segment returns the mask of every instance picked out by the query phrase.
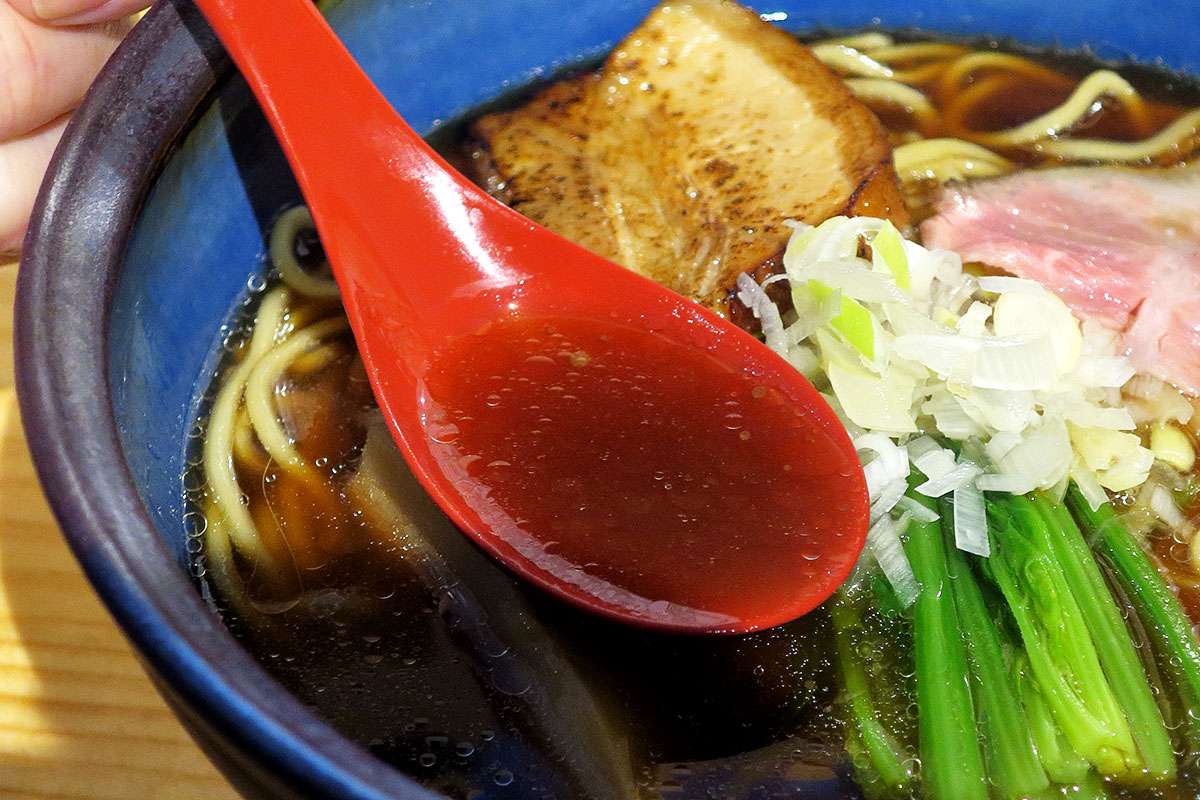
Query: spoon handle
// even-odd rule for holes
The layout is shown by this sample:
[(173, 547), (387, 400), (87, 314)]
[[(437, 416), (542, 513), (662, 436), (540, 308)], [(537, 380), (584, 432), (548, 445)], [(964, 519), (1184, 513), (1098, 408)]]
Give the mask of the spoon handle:
[[(342, 44), (311, 0), (195, 0), (254, 92), (285, 153), (312, 212), (343, 294), (377, 291), (381, 281), (389, 284), (407, 319), (416, 321), (457, 291), (491, 277), (467, 265), (481, 262), (472, 245), (485, 207), (500, 205), (453, 169), (399, 116)], [(529, 227), (531, 223), (511, 213), (501, 215), (500, 227)], [(496, 283), (511, 284), (523, 276), (506, 274)], [(493, 219), (497, 210), (485, 208)]]

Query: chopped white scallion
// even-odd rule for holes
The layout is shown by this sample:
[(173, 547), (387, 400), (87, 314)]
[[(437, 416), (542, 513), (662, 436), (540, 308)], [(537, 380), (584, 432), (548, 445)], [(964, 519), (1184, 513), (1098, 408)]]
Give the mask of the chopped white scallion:
[(1007, 432), (1002, 432), (994, 435), (984, 447), (985, 454), (993, 463), (998, 463), (1022, 441), (1021, 433)]
[(1064, 474), (1056, 484), (1048, 490), (1049, 496), (1057, 503), (1061, 504), (1064, 500), (1070, 484), (1069, 474)]
[(867, 545), (896, 594), (903, 607), (907, 607), (915, 601), (919, 593), (919, 586), (906, 555), (894, 521), (890, 516), (884, 515), (871, 525), (867, 535)]
[(770, 348), (786, 358), (788, 353), (788, 345), (780, 312), (776, 305), (759, 285), (749, 274), (741, 273), (737, 278), (738, 296), (742, 303), (747, 306), (760, 321), (765, 340)]
[[(934, 497), (956, 492), (975, 508), (981, 492), (1063, 491), (1072, 477), (1092, 505), (1104, 501), (1106, 493), (1143, 485), (1156, 456), (1131, 431), (1137, 423), (1186, 422), (1193, 405), (1168, 384), (1134, 375), (1130, 361), (1120, 353), (1119, 334), (1093, 322), (1080, 322), (1056, 294), (1029, 280), (1004, 276), (976, 277), (963, 271), (961, 258), (955, 253), (928, 249), (906, 239), (883, 219), (836, 217), (815, 227), (789, 220), (793, 232), (783, 258), (784, 273), (757, 285), (749, 276), (738, 280), (739, 297), (761, 319), (768, 343), (825, 391), (862, 454), (875, 525), (898, 510), (920, 520), (934, 513), (903, 496), (909, 465), (926, 475), (920, 491)], [(780, 315), (762, 286), (787, 280), (792, 296), (791, 325), (775, 324)], [(1184, 464), (1186, 452), (1168, 447), (1171, 432), (1160, 425), (1156, 451), (1165, 463)], [(962, 458), (937, 443), (947, 439), (962, 445)], [(972, 546), (982, 549), (977, 530), (967, 528)]]
[(927, 480), (934, 480), (939, 479), (951, 473), (957, 466), (955, 456), (951, 451), (939, 447), (935, 450), (930, 450), (912, 459), (913, 465), (925, 475)]
[(1070, 470), (1070, 477), (1075, 483), (1092, 511), (1096, 511), (1109, 499), (1107, 493), (1094, 474), (1077, 456)]
[(1020, 433), (1038, 420), (1034, 394), (1028, 390), (1007, 391), (979, 388), (973, 388), (958, 400), (965, 413), (982, 427), (999, 432)]
[(908, 515), (913, 519), (925, 522), (935, 522), (940, 519), (940, 515), (917, 500), (907, 496), (902, 496), (898, 502), (896, 507), (902, 510), (903, 513)]
[(945, 279), (939, 284), (933, 298), (935, 305), (934, 311), (935, 316), (939, 310), (957, 316), (965, 305), (978, 293), (978, 282), (974, 277), (966, 274), (961, 274), (952, 281)]
[(798, 344), (810, 338), (814, 333), (830, 323), (840, 313), (841, 295), (836, 291), (827, 295), (818, 296), (808, 291), (796, 291), (793, 283), (793, 305), (796, 315), (796, 321), (787, 328), (788, 340), (794, 344)]
[(847, 417), (862, 428), (896, 434), (914, 432), (918, 429), (911, 408), (915, 381), (898, 375), (888, 380), (857, 365), (834, 361), (827, 365), (826, 372), (834, 392), (839, 399)]
[(956, 546), (961, 550), (983, 557), (990, 557), (990, 546), (983, 492), (971, 482), (955, 489), (953, 495), (955, 539)]
[(1154, 399), (1167, 385), (1164, 381), (1148, 374), (1141, 374), (1130, 379), (1124, 390), (1131, 396), (1141, 399)]
[(1164, 486), (1160, 484), (1154, 486), (1150, 498), (1150, 506), (1151, 510), (1157, 518), (1174, 529), (1181, 531), (1187, 529), (1187, 521), (1175, 502), (1171, 492)]
[(997, 337), (1008, 338), (1045, 339), (1053, 352), (1057, 373), (1061, 375), (1072, 373), (1078, 364), (1082, 350), (1082, 335), (1079, 323), (1065, 303), (1056, 295), (1043, 291), (1037, 293), (1011, 292), (1000, 295), (994, 303), (992, 319), (993, 331)]
[(922, 407), (923, 412), (933, 417), (937, 428), (944, 436), (954, 440), (964, 440), (973, 436), (980, 436), (985, 433), (984, 429), (964, 411), (958, 399), (944, 389), (937, 389), (934, 394)]
[(1047, 489), (1057, 484), (1068, 471), (1073, 457), (1071, 444), (1065, 423), (1058, 417), (1044, 417), (1039, 425), (1024, 434), (1019, 442), (995, 463), (999, 473), (1025, 482), (1016, 493), (1023, 493), (1040, 488)]
[(958, 320), (956, 328), (960, 335), (971, 337), (982, 337), (986, 332), (986, 324), (992, 313), (992, 308), (987, 304), (977, 301), (973, 301), (966, 311)]
[[(938, 272), (942, 260), (929, 251), (914, 242), (906, 240), (902, 244), (907, 261), (909, 276), (909, 292), (914, 300), (923, 303), (930, 300), (933, 283), (938, 276)], [(961, 261), (958, 261), (958, 270), (961, 275)]]
[(872, 522), (890, 513), (898, 504), (907, 489), (907, 481), (899, 478), (881, 489), (877, 496), (872, 499), (869, 514)]
[(787, 359), (789, 363), (811, 381), (817, 378), (820, 372), (820, 360), (812, 349), (803, 345), (790, 347), (787, 355)]
[(1081, 358), (1072, 376), (1074, 380), (1086, 387), (1109, 388), (1119, 388), (1131, 382), (1135, 372), (1133, 365), (1127, 357), (1112, 355), (1088, 355)]
[(939, 451), (944, 449), (930, 436), (926, 435), (921, 435), (911, 439), (905, 444), (911, 460), (924, 455), (930, 452)]
[(1174, 387), (1167, 383), (1149, 375), (1138, 375), (1130, 381), (1125, 390), (1138, 401), (1132, 404), (1135, 417), (1141, 422), (1163, 422), (1173, 420), (1185, 424), (1190, 420), (1194, 412), (1194, 406)]
[(1101, 428), (1122, 431), (1134, 430), (1136, 426), (1135, 422), (1128, 409), (1121, 407), (1116, 408), (1099, 406), (1077, 397), (1073, 397), (1062, 403), (1061, 412), (1064, 418), (1069, 422), (1082, 427)]
[(864, 465), (864, 472), (868, 493), (872, 500), (878, 497), (883, 490), (898, 481), (903, 482), (909, 474), (909, 457), (905, 448), (896, 444), (890, 437), (880, 433), (868, 433), (856, 438), (853, 443), (856, 450), (874, 453), (875, 457)]
[(929, 497), (941, 497), (973, 482), (982, 474), (982, 470), (979, 466), (972, 463), (963, 463), (957, 465), (954, 469), (938, 478), (930, 479), (915, 488), (917, 492)]
[(996, 294), (1015, 293), (1021, 293), (1033, 295), (1043, 295), (1047, 292), (1040, 284), (1032, 280), (1006, 276), (982, 276), (978, 278), (979, 287), (984, 291)]
[(1009, 391), (1030, 390), (1048, 390), (1054, 386), (1058, 378), (1054, 349), (1048, 337), (1042, 336), (1032, 339), (984, 339), (978, 354), (978, 360), (970, 382), (974, 387)]
[(976, 364), (981, 348), (981, 339), (951, 335), (906, 335), (897, 337), (893, 344), (893, 350), (898, 356), (921, 364), (945, 379), (966, 383), (970, 381), (976, 370)]
[(896, 285), (893, 277), (873, 271), (869, 262), (859, 258), (842, 261), (821, 261), (808, 265), (796, 275), (812, 280), (817, 280), (828, 286), (841, 291), (843, 295), (865, 302), (877, 303), (886, 302), (907, 302), (907, 297)]
[(1002, 492), (1015, 494), (1028, 491), (1029, 481), (1023, 477), (1001, 474), (983, 474), (976, 481), (977, 488), (982, 491)]

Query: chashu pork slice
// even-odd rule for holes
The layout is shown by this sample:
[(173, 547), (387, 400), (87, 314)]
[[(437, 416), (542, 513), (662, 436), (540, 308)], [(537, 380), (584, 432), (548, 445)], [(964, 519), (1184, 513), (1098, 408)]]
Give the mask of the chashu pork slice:
[(784, 221), (791, 218), (814, 224), (838, 214), (871, 214), (906, 223), (907, 215), (892, 165), (891, 150), (881, 124), (806, 47), (740, 5), (726, 0), (689, 0), (663, 3), (613, 51), (599, 72), (554, 83), (517, 110), (483, 116), (473, 124), (475, 178), (521, 213), (591, 250), (724, 314), (739, 272), (763, 273), (775, 269), (790, 232)]

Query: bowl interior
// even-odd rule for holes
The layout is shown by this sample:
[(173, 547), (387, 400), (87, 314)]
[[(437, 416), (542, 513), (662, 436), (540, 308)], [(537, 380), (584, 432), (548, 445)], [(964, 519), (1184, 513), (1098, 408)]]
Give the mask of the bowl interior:
[[(226, 80), (164, 166), (142, 210), (113, 290), (108, 325), (109, 377), (117, 425), (126, 458), (150, 516), (182, 569), (187, 566), (189, 538), (195, 534), (184, 514), (181, 479), (198, 410), (221, 355), (220, 341), (231, 310), (261, 278), (265, 231), (278, 212), (300, 199), (286, 164), (243, 82)], [(650, 0), (352, 0), (326, 4), (329, 17), (352, 52), (402, 114), (420, 130), (430, 131), (489, 99), (606, 51), (654, 5)], [(1089, 46), (1104, 58), (1158, 61), (1183, 71), (1200, 71), (1200, 49), (1192, 45), (1192, 23), (1200, 20), (1191, 0), (1161, 0), (1156, 3), (1105, 0), (1047, 3), (1042, 0), (883, 0), (849, 3), (844, 0), (776, 0), (753, 5), (787, 28), (915, 27), (944, 33), (1006, 35), (1033, 45)]]
[[(185, 565), (188, 528), (183, 518), (180, 482), (188, 439), (203, 392), (219, 359), (221, 329), (235, 303), (258, 278), (264, 252), (263, 232), (280, 210), (300, 200), (289, 169), (242, 81), (228, 80), (161, 172), (140, 217), (112, 298), (109, 349), (113, 402), (125, 453), (146, 505), (180, 563)], [(402, 114), (419, 130), (429, 130), (496, 96), (601, 53), (618, 41), (654, 4), (648, 0), (494, 0), (485, 4), (469, 0), (344, 0), (329, 7), (328, 16), (352, 52)], [(1192, 45), (1186, 20), (1200, 21), (1188, 0), (1162, 0), (1154, 5), (1116, 0), (1048, 4), (1035, 0), (975, 0), (968, 2), (860, 2), (775, 0), (754, 5), (787, 28), (916, 27), (949, 33), (1010, 36), (1028, 44), (1091, 48), (1104, 57), (1157, 61), (1192, 72), (1200, 65), (1200, 49)]]

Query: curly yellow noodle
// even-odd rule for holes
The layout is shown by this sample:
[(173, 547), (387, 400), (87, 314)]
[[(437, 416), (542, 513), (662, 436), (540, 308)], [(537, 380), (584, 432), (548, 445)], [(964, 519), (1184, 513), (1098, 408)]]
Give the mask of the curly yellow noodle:
[(1074, 127), (1093, 113), (1103, 98), (1110, 97), (1131, 110), (1144, 108), (1142, 101), (1133, 87), (1121, 76), (1110, 70), (1097, 70), (1081, 82), (1066, 101), (1048, 112), (1013, 128), (995, 132), (975, 133), (972, 138), (986, 145), (997, 147), (1028, 145), (1057, 135)]
[(343, 333), (349, 327), (345, 317), (338, 316), (325, 319), (296, 331), (286, 341), (270, 350), (257, 360), (245, 381), (244, 400), (246, 409), (258, 439), (274, 461), (286, 469), (303, 471), (307, 465), (303, 458), (295, 448), (277, 415), (274, 399), (278, 382), (291, 363), (299, 356), (317, 347), (327, 338)]
[(1200, 145), (1196, 138), (1200, 135), (1200, 108), (1181, 117), (1156, 134), (1140, 141), (1129, 142), (1095, 139), (1059, 139), (1042, 143), (1039, 148), (1041, 152), (1064, 160), (1133, 163), (1147, 161), (1177, 148), (1179, 159), (1187, 159)]
[[(244, 587), (232, 557), (235, 551), (264, 573), (271, 582), (280, 583), (285, 568), (262, 544), (260, 533), (249, 509), (242, 502), (243, 494), (234, 464), (234, 454), (246, 467), (265, 470), (269, 460), (275, 460), (320, 493), (327, 489), (323, 481), (296, 451), (276, 415), (274, 405), (275, 387), (285, 371), (300, 357), (320, 351), (321, 355), (314, 367), (319, 368), (340, 353), (338, 348), (321, 346), (322, 341), (345, 330), (348, 324), (344, 317), (329, 318), (304, 327), (283, 338), (290, 325), (286, 311), (290, 290), (281, 286), (265, 296), (255, 320), (252, 337), (245, 358), (229, 373), (211, 412), (204, 450), (204, 467), (210, 490), (209, 526), (205, 536), (209, 573), (228, 598), (244, 596)], [(310, 532), (292, 530), (283, 545), (293, 552), (292, 539), (308, 539)]]
[(956, 93), (942, 109), (943, 130), (944, 135), (976, 141), (988, 132), (977, 132), (970, 128), (967, 121), (973, 110), (994, 95), (1007, 91), (1019, 82), (1020, 78), (1009, 74), (999, 73), (980, 78), (976, 82)]
[(893, 79), (909, 84), (920, 85), (928, 84), (938, 78), (948, 67), (953, 62), (947, 61), (932, 61), (927, 63), (903, 69), (893, 68)]
[(918, 61), (943, 61), (956, 58), (968, 52), (968, 48), (961, 45), (937, 42), (912, 42), (882, 46), (877, 48), (857, 48), (866, 51), (870, 57), (878, 62), (890, 65)]
[(345, 352), (343, 347), (337, 344), (329, 344), (314, 349), (297, 357), (295, 361), (288, 367), (288, 372), (294, 376), (302, 376), (311, 375), (326, 367)]
[(1005, 174), (1015, 169), (1015, 165), (1001, 156), (973, 143), (958, 139), (940, 138), (915, 141), (902, 145), (894, 150), (894, 163), (897, 172), (903, 182), (910, 183), (933, 180), (942, 183), (967, 177), (988, 177)]
[(967, 76), (982, 70), (999, 70), (1018, 74), (1028, 78), (1038, 79), (1048, 83), (1057, 83), (1065, 87), (1075, 83), (1071, 79), (1057, 72), (1022, 57), (1011, 54), (987, 51), (983, 52), (975, 51), (962, 56), (947, 67), (940, 80), (940, 92), (942, 96), (953, 96)]
[(891, 46), (894, 40), (891, 36), (878, 32), (870, 32), (860, 34), (823, 39), (813, 43), (812, 48), (828, 45), (840, 45), (862, 51), (868, 51)]
[(915, 117), (922, 124), (928, 126), (935, 124), (939, 115), (937, 110), (926, 96), (917, 89), (894, 80), (871, 78), (849, 78), (844, 81), (855, 95), (868, 103), (884, 103), (906, 111)]
[(841, 44), (821, 44), (811, 47), (813, 54), (827, 66), (841, 74), (860, 77), (881, 78), (891, 78), (895, 72), (890, 68), (876, 61), (866, 54), (854, 48)]
[[(247, 595), (244, 584), (234, 563), (230, 534), (226, 529), (228, 523), (225, 518), (217, 518), (210, 522), (205, 534), (205, 552), (206, 568), (205, 575), (216, 587), (223, 599), (241, 606)], [(260, 557), (265, 560), (265, 552)]]
[(244, 469), (254, 471), (264, 471), (268, 465), (267, 456), (259, 444), (254, 434), (253, 428), (243, 407), (238, 413), (234, 426), (232, 446), (235, 463)]
[(276, 222), (271, 232), (269, 246), (270, 260), (278, 270), (282, 281), (297, 293), (308, 297), (329, 299), (338, 297), (338, 288), (333, 278), (319, 278), (306, 271), (298, 262), (295, 256), (294, 247), (296, 237), (301, 231), (313, 229), (314, 223), (308, 208), (304, 206), (296, 206), (284, 212)]
[[(1200, 537), (1193, 535), (1188, 546), (1189, 553), (1188, 557), (1187, 572), (1174, 565), (1165, 566), (1169, 575), (1170, 582), (1180, 588), (1195, 590), (1200, 589), (1200, 577), (1195, 574), (1200, 571)], [(1160, 562), (1160, 567), (1164, 566), (1161, 559), (1155, 559)], [(1177, 564), (1177, 560), (1171, 559)]]
[[(250, 343), (242, 361), (228, 373), (210, 414), (203, 449), (203, 466), (213, 508), (206, 535), (210, 552), (214, 541), (229, 539), (237, 550), (258, 565), (271, 569), (270, 559), (261, 547), (256, 526), (247, 508), (242, 501), (243, 493), (238, 483), (233, 457), (234, 429), (246, 381), (257, 362), (273, 346), (288, 300), (288, 291), (281, 287), (270, 291), (261, 302)], [(217, 546), (227, 546), (227, 542)]]

